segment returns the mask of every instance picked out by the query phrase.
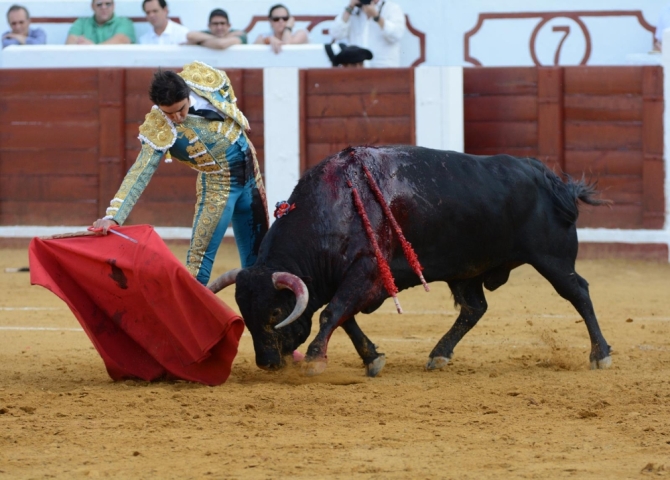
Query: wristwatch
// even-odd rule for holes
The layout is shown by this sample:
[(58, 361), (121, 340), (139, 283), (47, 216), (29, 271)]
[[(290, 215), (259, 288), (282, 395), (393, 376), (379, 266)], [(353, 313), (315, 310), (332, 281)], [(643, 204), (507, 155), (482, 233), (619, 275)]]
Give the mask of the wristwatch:
[(353, 15), (353, 8), (351, 6), (347, 6), (345, 9), (345, 11), (351, 15), (352, 13)]
[(373, 17), (373, 19), (375, 22), (379, 22), (380, 18), (380, 15), (376, 15), (378, 16)]

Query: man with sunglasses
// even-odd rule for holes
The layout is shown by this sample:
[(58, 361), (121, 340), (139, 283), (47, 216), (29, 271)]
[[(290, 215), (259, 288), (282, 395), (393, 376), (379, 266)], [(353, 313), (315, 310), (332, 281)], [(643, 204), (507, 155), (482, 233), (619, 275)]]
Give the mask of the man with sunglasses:
[(154, 105), (140, 129), (141, 152), (125, 177), (103, 218), (95, 221), (92, 225), (106, 233), (110, 227), (123, 224), (163, 158), (168, 162), (173, 157), (182, 163), (198, 171), (196, 186), (197, 198), (190, 247), (187, 254), (186, 267), (197, 280), (206, 285), (209, 280), (215, 255), (231, 220), (242, 267), (248, 267), (255, 263), (260, 243), (268, 228), (267, 210), (264, 189), (254, 149), (246, 133), (249, 129), (249, 123), (237, 106), (235, 95), (227, 75), (222, 71), (197, 61), (186, 65), (180, 73), (159, 70), (155, 74), (148, 93)]
[(406, 30), (406, 21), (404, 12), (398, 4), (390, 0), (350, 0), (347, 6), (334, 20), (330, 30), (333, 39), (337, 42), (343, 42), (368, 49), (373, 53), (373, 59), (366, 62), (366, 66), (372, 67), (389, 68), (400, 66), (400, 42)]
[(268, 16), (272, 32), (267, 35), (260, 35), (254, 43), (270, 45), (272, 49), (275, 53), (281, 53), (281, 45), (290, 44), (303, 44), (308, 43), (308, 34), (306, 30), (293, 31), (295, 24), (295, 18), (290, 15), (287, 7), (281, 4), (276, 4), (270, 8)]
[(208, 30), (202, 31), (190, 31), (187, 36), (188, 44), (199, 45), (214, 49), (225, 49), (233, 45), (247, 44), (247, 37), (246, 32), (238, 30), (232, 29), (231, 25), (227, 12), (222, 9), (215, 9), (209, 14)]
[(132, 21), (128, 18), (115, 16), (114, 11), (114, 0), (93, 0), (91, 6), (94, 13), (93, 17), (83, 17), (76, 20), (73, 24), (68, 33), (66, 44), (80, 44), (84, 45), (101, 44), (127, 44), (136, 43), (135, 31)]

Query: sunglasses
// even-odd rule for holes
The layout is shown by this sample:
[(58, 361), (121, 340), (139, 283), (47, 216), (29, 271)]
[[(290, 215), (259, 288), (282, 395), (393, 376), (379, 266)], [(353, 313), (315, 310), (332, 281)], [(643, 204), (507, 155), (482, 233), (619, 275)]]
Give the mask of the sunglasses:
[(273, 22), (277, 22), (281, 20), (285, 21), (286, 23), (289, 19), (289, 17), (287, 16), (283, 16), (281, 17), (271, 17), (271, 19)]
[(101, 3), (97, 3), (94, 5), (98, 8), (105, 7), (109, 8), (113, 6), (113, 2), (99, 2)]
[(228, 22), (224, 22), (226, 21), (222, 22), (210, 22), (210, 25), (213, 26), (224, 26), (228, 25)]

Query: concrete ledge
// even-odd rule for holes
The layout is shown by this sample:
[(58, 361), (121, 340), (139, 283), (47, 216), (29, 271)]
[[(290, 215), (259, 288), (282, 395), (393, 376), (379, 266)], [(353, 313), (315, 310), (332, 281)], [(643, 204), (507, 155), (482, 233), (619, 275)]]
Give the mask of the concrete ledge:
[(89, 68), (112, 67), (180, 67), (196, 59), (215, 67), (230, 69), (235, 68), (291, 67), (300, 68), (330, 68), (331, 66), (323, 44), (284, 45), (281, 55), (276, 55), (267, 45), (236, 45), (224, 50), (215, 50), (198, 46), (178, 45), (66, 45), (10, 46), (0, 51), (0, 67), (5, 68)]
[[(632, 230), (610, 229), (578, 229), (579, 247), (578, 259), (594, 259), (617, 258), (663, 262), (668, 262), (670, 254), (670, 237), (666, 230)], [(27, 248), (32, 238), (38, 236), (48, 236), (62, 233), (84, 231), (88, 227), (82, 226), (8, 226), (0, 228), (0, 248)], [(167, 244), (188, 244), (190, 237), (191, 229), (187, 227), (155, 227), (156, 231)], [(232, 229), (228, 228), (224, 242), (234, 242)]]

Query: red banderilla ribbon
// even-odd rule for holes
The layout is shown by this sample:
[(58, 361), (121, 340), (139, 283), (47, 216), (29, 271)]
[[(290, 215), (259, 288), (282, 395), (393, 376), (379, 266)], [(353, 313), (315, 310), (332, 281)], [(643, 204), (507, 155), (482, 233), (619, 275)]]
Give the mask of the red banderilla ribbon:
[(363, 163), (362, 167), (367, 178), (370, 187), (386, 216), (391, 224), (392, 228), (401, 244), (403, 249), (404, 254), (408, 262), (415, 273), (420, 279), (426, 292), (430, 291), (429, 287), (422, 273), (423, 268), (420, 263), (416, 254), (411, 244), (405, 237), (390, 208), (386, 202), (381, 191), (376, 183), (367, 167)]
[(355, 206), (362, 220), (366, 234), (373, 247), (374, 252), (385, 288), (394, 301), (398, 313), (403, 313), (397, 297), (398, 290), (396, 286), (389, 266), (386, 260), (383, 256), (372, 227), (357, 189), (353, 185), (349, 179), (346, 184), (351, 188)]

